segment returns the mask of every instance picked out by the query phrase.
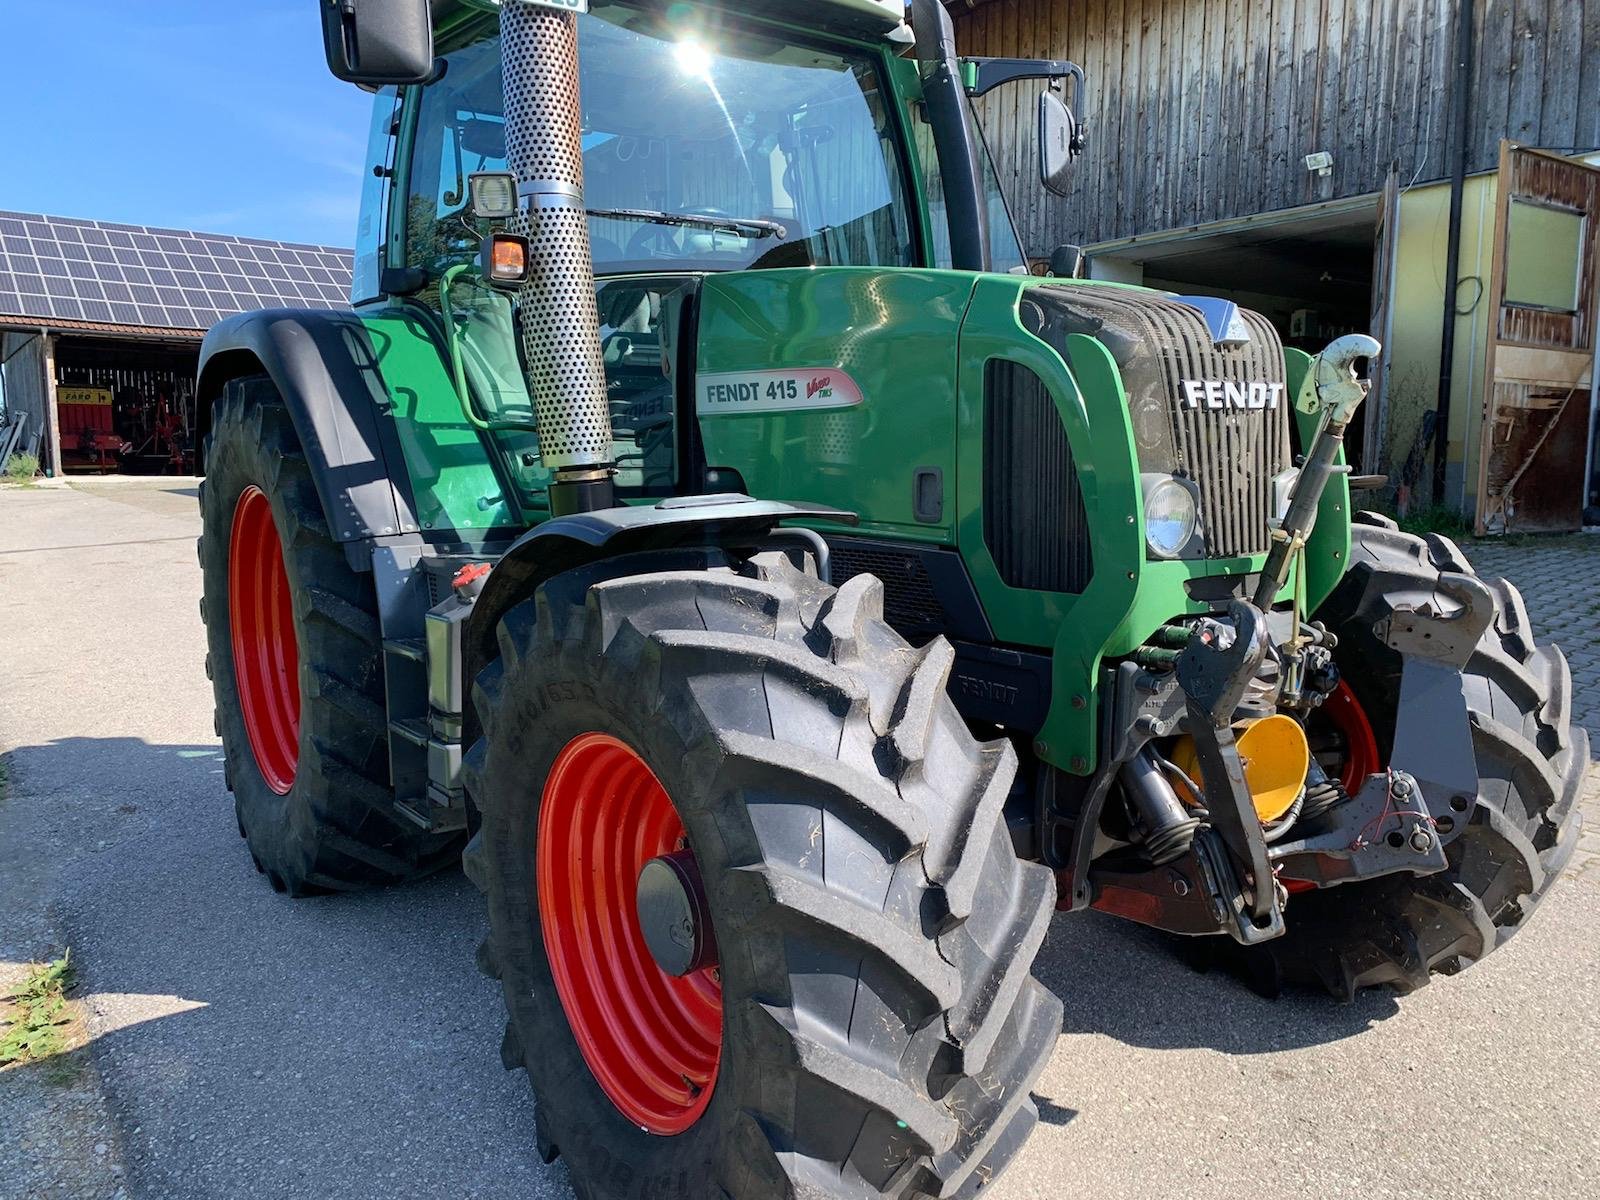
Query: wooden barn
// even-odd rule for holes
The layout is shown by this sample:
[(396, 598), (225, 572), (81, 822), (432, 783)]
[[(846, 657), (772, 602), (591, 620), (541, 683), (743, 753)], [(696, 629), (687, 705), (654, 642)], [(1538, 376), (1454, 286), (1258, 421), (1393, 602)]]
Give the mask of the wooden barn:
[(1037, 184), (1035, 90), (1011, 86), (979, 100), (980, 118), (1030, 256), (1043, 260), (1061, 244), (1085, 247), (1094, 277), (1227, 295), (1269, 314), (1290, 344), (1315, 349), (1339, 333), (1370, 329), (1389, 347), (1357, 447), (1360, 470), (1387, 475), (1387, 500), (1416, 511), (1437, 502), (1473, 518), (1481, 530), (1571, 529), (1600, 522), (1600, 475), (1594, 450), (1596, 299), (1600, 260), (1600, 121), (1600, 0), (947, 0), (966, 56), (1067, 58), (1083, 67), (1088, 82), (1079, 107), (1093, 138), (1070, 198), (1051, 198)]

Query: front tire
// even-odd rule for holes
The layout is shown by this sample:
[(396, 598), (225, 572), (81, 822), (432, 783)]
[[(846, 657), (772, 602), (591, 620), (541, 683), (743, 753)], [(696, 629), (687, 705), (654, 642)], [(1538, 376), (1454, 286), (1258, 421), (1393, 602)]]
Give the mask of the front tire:
[[(1467, 823), (1448, 849), (1449, 868), (1432, 876), (1395, 875), (1295, 896), (1288, 909), (1286, 936), (1260, 949), (1271, 962), (1252, 966), (1274, 981), (1319, 986), (1346, 1001), (1365, 987), (1387, 985), (1404, 994), (1428, 983), (1432, 974), (1453, 974), (1480, 960), (1519, 931), (1550, 889), (1577, 844), (1581, 823), (1577, 801), (1589, 762), (1588, 732), (1571, 724), (1572, 679), (1565, 658), (1556, 647), (1536, 645), (1521, 596), (1509, 582), (1490, 583), (1496, 612), (1462, 675), (1480, 784), (1479, 796), (1461, 799), (1458, 811), (1445, 819)], [(1441, 574), (1474, 574), (1460, 550), (1445, 537), (1406, 535), (1378, 517), (1353, 527), (1351, 568), (1320, 615), (1340, 639), (1338, 657), (1343, 676), (1372, 724), (1378, 756), (1386, 763), (1393, 735), (1403, 661), (1377, 637), (1375, 626), (1398, 605), (1415, 603), (1434, 594)]]
[[(587, 1199), (970, 1196), (1006, 1164), (1038, 1120), (1029, 1091), (1059, 1036), (1061, 1005), (1029, 973), (1055, 903), (1052, 874), (1016, 859), (1001, 811), (1017, 765), (1008, 743), (975, 744), (944, 693), (952, 656), (943, 641), (916, 652), (883, 624), (881, 584), (861, 576), (836, 593), (777, 559), (738, 564), (699, 551), (608, 563), (559, 576), (502, 619), (499, 657), (477, 679), (476, 706), (485, 733), (467, 757), (467, 781), (483, 821), (465, 856), (468, 873), (487, 895), (492, 933), (480, 960), (502, 983), (509, 1014), (504, 1061), (527, 1069), (537, 1096), (540, 1152), (564, 1157), (579, 1195)], [(616, 899), (606, 879), (634, 880), (643, 861), (672, 844), (675, 819), (697, 866), (717, 943), (719, 979), (700, 979), (700, 1000), (715, 998), (715, 1063), (697, 1052), (688, 1007), (675, 1051), (685, 1076), (681, 1089), (635, 1054), (652, 1090), (622, 1095), (603, 1048), (608, 1021), (574, 1007), (563, 928), (584, 921), (596, 980), (627, 978), (607, 966), (639, 957), (625, 925), (603, 919)], [(588, 766), (585, 787), (600, 827), (578, 843), (553, 835), (548, 805), (572, 803), (573, 789), (558, 783), (585, 747), (612, 751), (611, 767)], [(588, 881), (594, 912), (552, 900), (551, 871)], [(649, 786), (627, 760), (644, 765), (672, 810), (646, 817), (623, 801)], [(590, 994), (590, 1009), (614, 1014), (649, 998)], [(669, 1119), (640, 1119), (653, 1097)]]

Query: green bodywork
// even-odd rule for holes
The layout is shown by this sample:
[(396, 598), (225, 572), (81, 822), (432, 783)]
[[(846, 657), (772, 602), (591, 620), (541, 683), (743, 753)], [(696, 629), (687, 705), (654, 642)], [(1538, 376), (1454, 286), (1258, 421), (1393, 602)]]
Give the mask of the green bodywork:
[[(1143, 494), (1126, 394), (1111, 353), (1096, 339), (1071, 333), (1068, 360), (1021, 324), (1018, 302), (1040, 279), (927, 269), (839, 267), (739, 271), (705, 276), (700, 285), (696, 368), (701, 375), (786, 369), (847, 371), (865, 399), (858, 408), (720, 413), (699, 418), (707, 463), (737, 470), (755, 497), (829, 505), (861, 515), (855, 535), (959, 550), (999, 644), (1052, 655), (1053, 700), (1034, 747), (1041, 758), (1074, 775), (1095, 770), (1103, 663), (1132, 653), (1170, 619), (1208, 609), (1189, 597), (1184, 584), (1195, 577), (1258, 573), (1266, 557), (1153, 562), (1146, 554)], [(520, 387), (507, 310), (462, 268), (445, 280), (445, 317), (414, 300), (381, 299), (360, 308), (372, 337), (425, 529), (465, 542), (495, 541), (548, 518), (548, 473), (538, 464), (536, 435), (485, 424), (531, 422), (531, 407)], [(1095, 570), (1082, 595), (1023, 590), (1004, 583), (984, 539), (982, 446), (985, 367), (994, 358), (1019, 362), (1042, 379), (1059, 410), (1081, 478)], [(1307, 613), (1327, 598), (1345, 569), (1350, 547), (1349, 491), (1342, 474), (1327, 490), (1313, 535), (1283, 600), (1299, 592)], [(862, 43), (878, 55), (914, 160), (917, 140), (909, 135), (920, 87), (916, 67), (882, 44)], [(942, 473), (945, 502), (941, 519), (922, 522), (913, 510), (913, 473), (930, 467)], [(924, 170), (915, 169), (909, 202), (916, 210), (923, 261), (935, 260)], [(1312, 387), (1310, 357), (1287, 351), (1289, 396)], [(1316, 423), (1296, 406), (1300, 446), (1309, 445)], [(1050, 281), (1050, 287), (1108, 287), (1121, 285)], [(482, 19), (470, 6), (454, 10), (454, 20)], [(482, 330), (504, 321), (499, 347)], [(396, 199), (389, 224), (404, 216)]]

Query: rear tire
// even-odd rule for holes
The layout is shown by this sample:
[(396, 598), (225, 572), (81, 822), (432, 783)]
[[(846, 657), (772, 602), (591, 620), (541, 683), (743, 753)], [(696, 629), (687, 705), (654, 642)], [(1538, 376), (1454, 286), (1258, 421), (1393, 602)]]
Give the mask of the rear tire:
[[(1577, 844), (1581, 822), (1576, 803), (1590, 759), (1587, 731), (1570, 725), (1572, 680), (1560, 650), (1535, 645), (1522, 597), (1512, 585), (1501, 579), (1490, 584), (1497, 611), (1463, 674), (1481, 791), (1454, 819), (1468, 825), (1448, 848), (1448, 870), (1428, 877), (1392, 876), (1294, 896), (1286, 915), (1288, 934), (1260, 949), (1251, 976), (1269, 990), (1283, 982), (1321, 987), (1347, 1001), (1363, 988), (1385, 984), (1404, 994), (1428, 983), (1432, 974), (1455, 974), (1513, 937), (1548, 891)], [(1340, 638), (1339, 665), (1374, 727), (1382, 760), (1389, 761), (1403, 662), (1376, 635), (1373, 626), (1399, 604), (1432, 594), (1442, 573), (1473, 574), (1461, 551), (1446, 538), (1408, 536), (1377, 517), (1353, 528), (1351, 569), (1319, 616)]]
[[(390, 786), (381, 639), (372, 575), (352, 571), (341, 547), (334, 542), (289, 413), (268, 377), (251, 377), (228, 382), (215, 408), (206, 453), (208, 473), (200, 491), (204, 533), (197, 547), (205, 585), (201, 611), (208, 637), (207, 671), (214, 687), (216, 728), (224, 744), (226, 781), (235, 798), (238, 823), (255, 863), (276, 889), (294, 895), (394, 882), (434, 871), (455, 859), (460, 839), (420, 831), (396, 813)], [(246, 549), (233, 543), (247, 497), (253, 497), (258, 519), (267, 516), (257, 549), (282, 561), (277, 600), (296, 649), (280, 672), (289, 694), (268, 717), (253, 716), (240, 691), (241, 673), (248, 683), (255, 668), (235, 662), (235, 628), (242, 610), (232, 602), (230, 563)], [(275, 744), (262, 748), (263, 727), (285, 726)]]
[[(501, 980), (509, 1014), (504, 1062), (527, 1070), (538, 1099), (539, 1149), (548, 1162), (559, 1152), (585, 1199), (970, 1196), (1002, 1170), (1038, 1120), (1030, 1089), (1060, 1035), (1061, 1004), (1029, 974), (1055, 904), (1051, 872), (1016, 859), (1001, 811), (1017, 765), (1009, 743), (976, 744), (944, 693), (952, 654), (944, 641), (914, 651), (882, 622), (882, 585), (862, 576), (835, 592), (777, 559), (734, 565), (709, 552), (678, 552), (605, 563), (557, 577), (503, 618), (498, 657), (477, 679), (476, 706), (485, 734), (467, 756), (466, 782), (483, 818), (464, 861), (488, 901), (491, 931), (479, 964)], [(699, 868), (719, 950), (723, 1034), (713, 1093), (688, 1128), (669, 1137), (644, 1132), (607, 1096), (581, 1048), (554, 974), (540, 902), (540, 819), (552, 766), (591, 733), (622, 741), (645, 761), (672, 800)]]

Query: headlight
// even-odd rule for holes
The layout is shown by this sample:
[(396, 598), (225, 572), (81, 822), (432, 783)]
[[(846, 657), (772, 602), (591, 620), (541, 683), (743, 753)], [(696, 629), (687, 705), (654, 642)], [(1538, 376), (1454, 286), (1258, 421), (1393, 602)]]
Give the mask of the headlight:
[(1146, 539), (1150, 552), (1158, 558), (1171, 559), (1179, 557), (1193, 539), (1198, 529), (1198, 504), (1193, 490), (1181, 480), (1171, 476), (1147, 475), (1145, 479), (1145, 517)]

